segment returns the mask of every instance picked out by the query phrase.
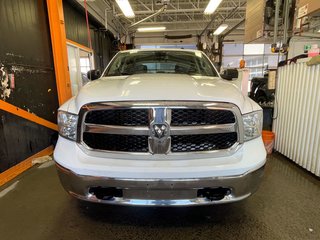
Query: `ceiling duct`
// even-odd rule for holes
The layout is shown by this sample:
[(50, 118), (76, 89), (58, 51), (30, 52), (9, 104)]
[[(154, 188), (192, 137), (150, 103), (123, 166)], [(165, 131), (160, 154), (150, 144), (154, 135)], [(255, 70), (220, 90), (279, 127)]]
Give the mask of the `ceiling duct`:
[(175, 40), (180, 39), (185, 39), (192, 38), (192, 34), (187, 34), (189, 35), (171, 35), (173, 36), (165, 35), (166, 40), (167, 39)]

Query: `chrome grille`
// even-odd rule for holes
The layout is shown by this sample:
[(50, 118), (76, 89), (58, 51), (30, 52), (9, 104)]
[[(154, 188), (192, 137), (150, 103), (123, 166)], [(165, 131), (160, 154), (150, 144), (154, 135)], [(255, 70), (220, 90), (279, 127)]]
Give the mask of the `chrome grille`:
[(105, 134), (93, 133), (89, 133), (85, 132), (83, 135), (83, 139), (86, 144), (91, 148), (99, 150), (127, 152), (148, 152), (148, 136), (126, 135)]
[(237, 140), (237, 133), (233, 132), (231, 133), (206, 134), (198, 135), (180, 135), (182, 136), (176, 135), (172, 136), (171, 148), (171, 152), (181, 152), (210, 151), (226, 149), (230, 148)]
[(92, 111), (87, 114), (85, 121), (86, 123), (97, 124), (109, 125), (126, 126), (147, 126), (149, 125), (148, 114), (148, 110), (146, 109), (108, 109), (106, 110)]
[(190, 152), (202, 152), (215, 153), (218, 151), (228, 150), (228, 154), (237, 146), (243, 142), (242, 125), (242, 121), (238, 121), (241, 116), (239, 109), (235, 105), (224, 103), (192, 102), (169, 102), (120, 102), (88, 104), (82, 107), (79, 116), (77, 140), (80, 145), (90, 151), (117, 153), (158, 154), (178, 154)]
[(189, 126), (208, 125), (225, 124), (234, 123), (235, 121), (235, 117), (233, 113), (233, 112), (226, 110), (221, 110), (199, 109), (173, 109), (172, 111), (171, 126)]

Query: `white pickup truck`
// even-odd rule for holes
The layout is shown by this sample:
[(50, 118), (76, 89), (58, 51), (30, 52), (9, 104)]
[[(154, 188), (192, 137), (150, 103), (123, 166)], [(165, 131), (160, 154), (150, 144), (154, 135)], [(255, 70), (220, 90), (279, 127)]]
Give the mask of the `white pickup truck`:
[(170, 49), (158, 49), (154, 50), (132, 50), (119, 52), (112, 60), (101, 76), (91, 70), (91, 82), (82, 88), (78, 94), (60, 107), (58, 114), (59, 137), (54, 153), (54, 157), (62, 185), (73, 196), (79, 199), (93, 202), (126, 205), (159, 206), (176, 206), (199, 205), (234, 202), (245, 199), (257, 190), (261, 180), (266, 159), (266, 152), (261, 138), (262, 120), (262, 110), (258, 105), (246, 96), (231, 82), (222, 79), (206, 55), (200, 51)]

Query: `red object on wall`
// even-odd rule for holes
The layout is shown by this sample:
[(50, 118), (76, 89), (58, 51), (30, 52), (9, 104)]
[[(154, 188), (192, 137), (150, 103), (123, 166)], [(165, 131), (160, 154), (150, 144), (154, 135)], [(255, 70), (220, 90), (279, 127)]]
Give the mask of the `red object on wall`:
[(10, 87), (11, 89), (15, 89), (15, 77), (13, 73), (11, 74), (9, 74)]

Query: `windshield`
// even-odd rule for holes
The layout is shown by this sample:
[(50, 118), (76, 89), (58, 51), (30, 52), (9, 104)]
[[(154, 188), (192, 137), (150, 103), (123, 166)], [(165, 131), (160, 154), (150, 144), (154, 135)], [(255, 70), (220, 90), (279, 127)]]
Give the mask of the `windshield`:
[(184, 74), (216, 77), (218, 75), (216, 71), (208, 59), (203, 53), (199, 52), (175, 51), (139, 51), (135, 52), (125, 52), (117, 54), (115, 58), (105, 72), (103, 76), (112, 76), (129, 75), (145, 73), (159, 73)]

